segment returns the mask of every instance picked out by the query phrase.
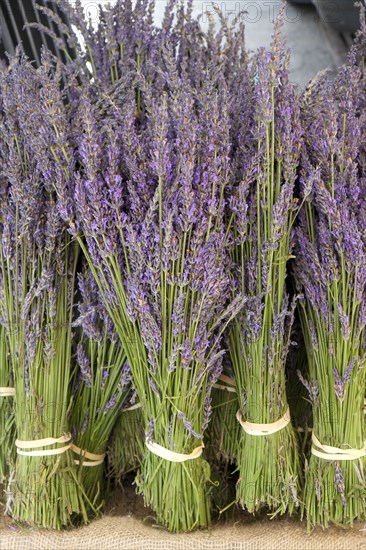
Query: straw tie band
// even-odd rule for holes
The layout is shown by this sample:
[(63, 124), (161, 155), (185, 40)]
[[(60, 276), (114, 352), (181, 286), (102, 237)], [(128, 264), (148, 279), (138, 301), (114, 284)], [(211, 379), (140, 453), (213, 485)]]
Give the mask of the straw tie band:
[(123, 411), (121, 412), (126, 412), (136, 410), (140, 408), (142, 408), (142, 403), (138, 402), (139, 403), (136, 403), (127, 408), (123, 409)]
[[(30, 441), (16, 440), (17, 453), (20, 455), (29, 456), (36, 456), (41, 457), (45, 456), (60, 455), (70, 449), (81, 456), (85, 459), (88, 459), (92, 462), (82, 462), (82, 466), (96, 466), (103, 463), (105, 454), (96, 454), (90, 453), (81, 449), (72, 443), (70, 443), (60, 448), (50, 449), (28, 450), (29, 449), (33, 449), (39, 447), (45, 447), (59, 443), (68, 443), (71, 439), (71, 434), (69, 433), (57, 438), (52, 437)], [(75, 460), (75, 464), (80, 464), (80, 460)]]
[(355, 460), (366, 456), (366, 443), (362, 449), (343, 449), (331, 446), (321, 444), (320, 442), (314, 434), (312, 434), (312, 444), (311, 453), (316, 456), (325, 460), (333, 461), (334, 460), (338, 461), (347, 460)]
[(36, 456), (40, 457), (47, 456), (58, 455), (63, 453), (70, 449), (71, 445), (70, 443), (60, 448), (50, 449), (27, 450), (41, 447), (45, 447), (59, 443), (68, 443), (71, 439), (71, 434), (67, 433), (60, 437), (56, 438), (51, 437), (30, 441), (25, 441), (17, 439), (15, 442), (17, 449), (17, 454), (27, 456)]
[(177, 453), (165, 448), (162, 446), (150, 440), (146, 439), (145, 442), (146, 447), (154, 454), (168, 461), (177, 463), (181, 463), (198, 458), (202, 455), (204, 445), (203, 443), (198, 447), (193, 450), (190, 454)]
[(218, 380), (226, 383), (228, 385), (217, 384), (217, 383), (212, 386), (217, 389), (224, 390), (229, 392), (236, 393), (235, 380), (223, 374), (221, 374), (218, 379)]
[(13, 396), (15, 396), (15, 388), (13, 387), (0, 387), (0, 397)]
[(281, 430), (287, 426), (290, 422), (290, 412), (288, 408), (283, 417), (277, 421), (273, 423), (264, 424), (248, 422), (243, 420), (242, 415), (240, 408), (237, 412), (236, 417), (245, 432), (250, 435), (257, 436), (261, 436), (270, 435), (275, 433)]
[[(89, 467), (94, 467), (99, 465), (103, 463), (106, 453), (101, 454), (97, 454), (91, 453), (80, 448), (74, 444), (71, 444), (71, 450), (75, 453), (81, 456), (84, 459), (81, 461), (76, 459), (74, 460), (75, 464), (79, 465), (81, 463), (82, 466)], [(88, 459), (89, 461), (84, 460)]]

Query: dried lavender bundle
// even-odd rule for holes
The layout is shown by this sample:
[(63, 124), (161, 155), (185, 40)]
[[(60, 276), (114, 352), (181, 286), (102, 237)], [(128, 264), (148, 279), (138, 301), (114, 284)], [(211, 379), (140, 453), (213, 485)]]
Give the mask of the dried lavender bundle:
[(78, 469), (78, 478), (92, 506), (89, 512), (89, 516), (103, 507), (105, 492), (105, 461), (108, 442), (121, 408), (129, 392), (130, 376), (125, 353), (116, 335), (111, 322), (100, 299), (98, 287), (88, 271), (83, 274), (79, 273), (79, 289), (82, 300), (79, 305), (79, 317), (74, 324), (83, 328), (76, 347), (76, 360), (77, 366), (74, 385), (74, 403), (70, 417), (70, 424), (72, 428), (72, 449)]
[(281, 17), (276, 25), (272, 46), (269, 51), (261, 50), (249, 64), (244, 57), (241, 87), (235, 92), (239, 97), (240, 115), (234, 111), (232, 129), (236, 137), (232, 153), (235, 164), (233, 185), (229, 187), (228, 229), (232, 237), (232, 276), (238, 292), (243, 292), (247, 298), (246, 307), (233, 323), (229, 332), (229, 347), (237, 388), (240, 408), (237, 417), (242, 426), (237, 458), (240, 476), (237, 486), (237, 501), (244, 508), (254, 513), (266, 508), (272, 515), (290, 513), (299, 507), (299, 464), (296, 436), (290, 421), (286, 393), (285, 369), (295, 305), (290, 302), (285, 286), (286, 264), (291, 254), (291, 230), (296, 204), (293, 194), (301, 142), (299, 118), (299, 105), (295, 90), (288, 80), (288, 57), (281, 33)]
[[(51, 78), (47, 62), (37, 71), (19, 55), (12, 60), (8, 71), (2, 74), (0, 84), (0, 156), (2, 196), (1, 205), (1, 237), (0, 250), (1, 272), (0, 305), (2, 318), (6, 329), (10, 361), (16, 393), (15, 421), (17, 436), (17, 457), (12, 512), (13, 518), (31, 525), (58, 528), (72, 524), (75, 515), (87, 521), (84, 495), (75, 475), (74, 461), (70, 448), (70, 434), (67, 420), (71, 361), (75, 274), (79, 251), (77, 244), (72, 241), (58, 213), (55, 194), (50, 183), (67, 179), (71, 165), (62, 160), (60, 154), (61, 148), (67, 154), (66, 122), (61, 99), (52, 93), (59, 88), (60, 73)], [(54, 139), (55, 132), (59, 140), (58, 144)]]
[[(75, 131), (81, 170), (76, 174), (74, 202), (77, 214), (73, 220), (71, 208), (64, 212), (84, 251), (127, 355), (133, 377), (133, 384), (143, 408), (146, 437), (146, 448), (138, 483), (147, 504), (155, 510), (159, 522), (174, 532), (209, 525), (209, 504), (207, 488), (210, 467), (201, 457), (203, 435), (210, 416), (210, 391), (221, 370), (220, 336), (223, 324), (233, 317), (242, 305), (241, 296), (227, 309), (230, 282), (224, 268), (227, 262), (225, 233), (223, 225), (223, 191), (227, 180), (228, 124), (224, 88), (218, 93), (218, 80), (214, 68), (202, 77), (199, 89), (192, 89), (190, 78), (183, 69), (179, 75), (174, 55), (167, 47), (157, 72), (164, 85), (156, 89), (139, 74), (137, 82), (140, 87), (140, 116), (136, 117), (136, 88), (124, 90), (124, 102), (110, 114), (101, 113), (93, 90), (83, 93), (77, 119), (79, 133)], [(193, 452), (191, 461), (185, 456)], [(65, 195), (60, 187), (59, 196)]]
[(317, 77), (309, 86), (302, 99), (302, 119), (306, 140), (301, 165), (302, 195), (307, 194), (306, 187), (312, 187), (310, 198), (301, 214), (296, 233), (296, 261), (294, 265), (294, 280), (305, 296), (301, 304), (301, 318), (309, 365), (309, 378), (301, 378), (312, 402), (313, 414), (313, 429), (311, 454), (305, 473), (306, 479), (304, 499), (309, 527), (319, 524), (326, 527), (330, 524), (351, 525), (356, 518), (365, 519), (366, 505), (364, 395), (365, 391), (366, 257), (366, 224), (364, 167), (365, 163), (365, 92), (362, 81), (362, 73), (356, 63), (355, 51), (351, 50), (347, 65), (341, 68), (333, 82), (324, 74)]
[(6, 495), (7, 491), (10, 490), (11, 481), (14, 477), (15, 461), (16, 456), (15, 449), (15, 442), (16, 436), (15, 432), (14, 403), (15, 389), (13, 383), (13, 379), (9, 360), (5, 329), (1, 324), (0, 329), (0, 503), (5, 504), (7, 512), (6, 501), (10, 502)]

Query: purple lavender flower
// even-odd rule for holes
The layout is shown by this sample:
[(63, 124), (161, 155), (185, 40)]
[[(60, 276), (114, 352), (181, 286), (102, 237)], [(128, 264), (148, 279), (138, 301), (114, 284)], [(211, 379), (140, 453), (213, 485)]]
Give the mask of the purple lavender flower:
[[(128, 388), (130, 386), (132, 379), (131, 374), (131, 370), (130, 366), (128, 362), (126, 362), (123, 367), (120, 377), (119, 386), (118, 386), (120, 390), (124, 390)], [(134, 393), (131, 399), (131, 406), (133, 403), (132, 399), (135, 394)]]
[(189, 434), (197, 439), (203, 439), (203, 435), (196, 432), (193, 427), (193, 422), (188, 419), (181, 411), (178, 411), (177, 415), (180, 420), (182, 420), (183, 424), (185, 428), (188, 432)]
[(159, 398), (160, 398), (160, 393), (158, 388), (153, 378), (151, 377), (150, 376), (148, 380), (150, 387), (155, 395)]
[(345, 391), (343, 378), (339, 375), (337, 368), (333, 368), (332, 372), (333, 372), (335, 383), (335, 391), (337, 396), (340, 401), (344, 401), (344, 391)]
[(77, 359), (80, 371), (80, 376), (83, 381), (88, 387), (92, 387), (92, 373), (90, 363), (90, 361), (85, 352), (82, 344), (80, 342), (77, 347)]
[(353, 357), (347, 366), (344, 372), (343, 376), (341, 376), (336, 368), (333, 368), (332, 372), (333, 372), (335, 384), (335, 391), (338, 399), (342, 402), (345, 398), (346, 386), (350, 383), (352, 375), (356, 362), (356, 358)]
[(103, 412), (104, 414), (108, 414), (116, 405), (117, 400), (119, 396), (119, 393), (117, 392), (108, 400), (104, 407), (104, 411)]
[(303, 377), (301, 372), (297, 369), (297, 374), (301, 382), (308, 391), (309, 395), (310, 400), (311, 399), (312, 403), (317, 404), (318, 400), (319, 392), (319, 386), (317, 381), (310, 382)]
[(86, 414), (82, 425), (80, 430), (81, 434), (85, 433), (89, 424), (89, 414)]
[(106, 369), (104, 369), (102, 373), (102, 389), (104, 389), (106, 382), (110, 374), (108, 370)]
[(152, 441), (153, 439), (154, 432), (155, 428), (155, 422), (153, 417), (151, 417), (148, 423), (148, 429), (146, 433), (146, 438), (148, 441)]
[(335, 462), (334, 467), (334, 474), (335, 484), (337, 491), (340, 495), (341, 501), (344, 507), (347, 507), (347, 501), (345, 493), (345, 483), (342, 471), (342, 469), (339, 462)]

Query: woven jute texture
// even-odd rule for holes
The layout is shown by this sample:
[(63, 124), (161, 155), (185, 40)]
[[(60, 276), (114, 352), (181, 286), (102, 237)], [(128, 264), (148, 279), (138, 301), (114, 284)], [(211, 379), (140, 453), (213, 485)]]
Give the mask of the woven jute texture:
[(304, 523), (294, 519), (276, 519), (272, 521), (266, 518), (258, 520), (241, 514), (225, 521), (216, 522), (211, 530), (185, 534), (172, 535), (160, 528), (156, 527), (141, 506), (141, 500), (132, 498), (126, 493), (120, 495), (116, 505), (110, 505), (106, 513), (102, 518), (94, 520), (90, 525), (77, 529), (61, 532), (34, 529), (12, 524), (9, 518), (0, 517), (0, 550), (175, 550), (362, 550), (366, 550), (366, 532), (362, 531), (364, 524), (357, 524), (353, 529), (343, 530), (335, 527), (325, 531), (318, 529), (308, 534)]

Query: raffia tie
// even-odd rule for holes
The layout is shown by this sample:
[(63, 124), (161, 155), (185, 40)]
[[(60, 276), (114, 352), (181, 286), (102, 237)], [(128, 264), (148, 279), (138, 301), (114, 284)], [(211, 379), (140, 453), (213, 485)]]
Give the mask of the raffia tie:
[(71, 444), (71, 450), (75, 453), (81, 456), (84, 460), (74, 460), (75, 464), (80, 465), (87, 467), (94, 467), (99, 465), (103, 463), (106, 453), (98, 454), (91, 453), (82, 449), (74, 444)]
[(177, 453), (165, 448), (162, 446), (146, 438), (145, 444), (149, 451), (158, 456), (168, 461), (177, 463), (181, 463), (199, 458), (202, 454), (204, 446), (203, 442), (199, 447), (197, 447), (189, 454)]
[(289, 407), (281, 419), (275, 422), (265, 424), (248, 422), (243, 420), (242, 415), (240, 408), (237, 412), (236, 417), (240, 424), (243, 429), (247, 434), (255, 436), (261, 436), (270, 435), (275, 433), (285, 428), (291, 421)]
[(225, 382), (226, 385), (215, 383), (217, 384), (213, 384), (214, 388), (234, 393), (236, 393), (235, 380), (223, 374), (221, 374), (218, 379), (219, 381), (224, 382)]
[(351, 460), (355, 460), (366, 456), (366, 443), (362, 449), (343, 449), (327, 445), (322, 444), (314, 434), (312, 434), (312, 444), (311, 453), (316, 456), (325, 460), (334, 461)]
[[(71, 439), (71, 433), (67, 433), (62, 436), (58, 438), (51, 437), (30, 441), (21, 440), (17, 439), (15, 442), (17, 449), (17, 454), (27, 456), (36, 456), (41, 457), (46, 456), (59, 455), (65, 452), (70, 449), (71, 445), (69, 442)], [(47, 447), (59, 443), (68, 443), (68, 444), (62, 447), (54, 449), (48, 449), (28, 450), (33, 448)]]
[(126, 412), (136, 410), (140, 408), (142, 408), (142, 403), (138, 402), (139, 403), (136, 403), (127, 408), (123, 409), (123, 411), (121, 412)]
[(0, 397), (13, 396), (15, 396), (15, 388), (13, 387), (0, 387)]

